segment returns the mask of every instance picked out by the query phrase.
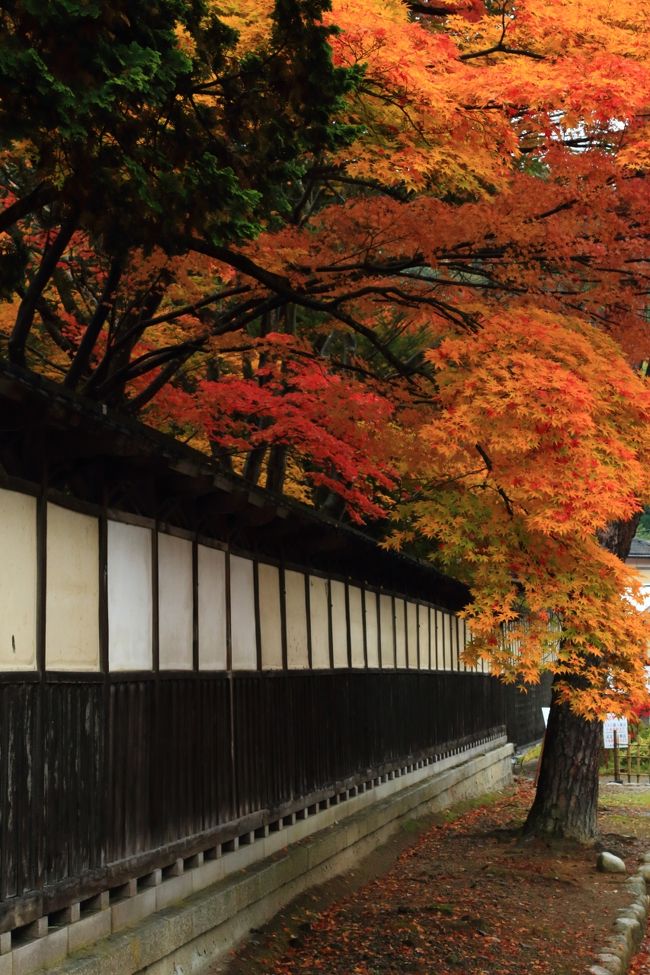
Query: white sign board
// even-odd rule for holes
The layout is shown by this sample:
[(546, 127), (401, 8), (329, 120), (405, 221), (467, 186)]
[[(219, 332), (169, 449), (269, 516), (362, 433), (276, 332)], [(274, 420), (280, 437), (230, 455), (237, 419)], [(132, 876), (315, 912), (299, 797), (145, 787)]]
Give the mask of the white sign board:
[(626, 718), (620, 718), (613, 715), (608, 715), (606, 720), (603, 723), (603, 737), (604, 747), (609, 749), (614, 748), (614, 732), (616, 732), (618, 746), (627, 746), (628, 742), (628, 722)]
[(550, 707), (541, 707), (545, 728), (546, 728), (548, 724), (548, 719), (550, 711)]

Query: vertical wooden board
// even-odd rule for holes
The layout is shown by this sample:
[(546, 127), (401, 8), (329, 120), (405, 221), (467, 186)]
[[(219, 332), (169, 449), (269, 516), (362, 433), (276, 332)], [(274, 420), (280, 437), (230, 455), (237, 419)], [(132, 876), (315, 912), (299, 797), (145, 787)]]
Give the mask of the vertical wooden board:
[(257, 669), (257, 646), (254, 587), (254, 566), (251, 560), (242, 557), (230, 555), (231, 650), (233, 670)]
[(158, 533), (158, 594), (159, 616), (159, 666), (161, 670), (191, 670), (193, 666), (193, 587), (192, 544), (189, 540), (162, 533)]
[(198, 615), (199, 637), (199, 669), (204, 670), (225, 670), (227, 666), (227, 629), (225, 552), (199, 544), (198, 549)]
[[(152, 704), (156, 686), (150, 681), (137, 681), (129, 684), (125, 702), (128, 712), (126, 719), (130, 744), (128, 752), (128, 770), (127, 781), (133, 783), (132, 787), (127, 787), (127, 802), (125, 808), (125, 843), (127, 850), (136, 853), (152, 847), (151, 824), (151, 795), (150, 780), (152, 764), (151, 750), (155, 747)], [(175, 728), (176, 734), (182, 734), (182, 729)]]
[(337, 580), (330, 580), (330, 587), (333, 653), (333, 663), (335, 668), (348, 668), (348, 642), (345, 584)]
[(407, 666), (406, 645), (406, 609), (404, 599), (395, 596), (394, 603), (394, 607), (396, 652), (395, 656), (397, 668), (403, 668)]
[(201, 720), (200, 729), (203, 746), (200, 753), (200, 773), (205, 784), (205, 803), (203, 817), (206, 830), (212, 828), (222, 822), (227, 822), (235, 816), (232, 804), (232, 784), (230, 772), (230, 751), (231, 745), (229, 704), (228, 700), (229, 690), (228, 678), (220, 675), (203, 678), (201, 682), (202, 692)]
[(422, 670), (430, 670), (430, 637), (429, 614), (429, 607), (422, 604), (418, 604), (418, 629), (420, 653), (419, 656), (419, 668)]
[(107, 733), (107, 795), (108, 815), (106, 819), (107, 838), (106, 842), (107, 858), (109, 862), (119, 860), (124, 854), (123, 832), (124, 828), (124, 793), (125, 789), (124, 772), (125, 760), (124, 747), (128, 739), (128, 730), (124, 710), (121, 705), (125, 684), (111, 684), (109, 692), (109, 711)]
[(0, 488), (0, 588), (0, 670), (32, 670), (36, 668), (37, 559), (36, 526), (36, 498)]
[(286, 617), (287, 666), (291, 669), (306, 669), (309, 664), (306, 595), (305, 590), (305, 577), (303, 573), (285, 569), (284, 577)]
[(310, 612), (312, 655), (312, 668), (317, 669), (330, 668), (329, 635), (329, 608), (328, 583), (326, 579), (311, 575), (309, 579), (310, 595)]
[(263, 563), (258, 563), (259, 609), (261, 634), (262, 668), (268, 670), (281, 670), (283, 665), (282, 640), (282, 618), (280, 598), (280, 573), (277, 567)]
[(152, 602), (152, 560), (151, 531), (145, 528), (109, 521), (107, 544), (109, 665), (112, 671), (149, 670), (152, 664), (153, 611)]
[(9, 719), (11, 685), (0, 684), (0, 903), (15, 894), (15, 886), (11, 878), (11, 853), (10, 849), (11, 837), (10, 820), (11, 822), (14, 790), (14, 784), (12, 771), (13, 759), (11, 752), (11, 723)]
[(392, 601), (392, 597), (383, 593), (379, 595), (380, 607), (380, 629), (381, 651), (381, 661), (382, 669), (391, 669), (395, 667), (394, 615)]
[(375, 668), (379, 667), (379, 642), (377, 593), (365, 589), (364, 594), (364, 606), (366, 639), (367, 663), (369, 668)]
[(353, 668), (365, 668), (365, 646), (362, 592), (358, 586), (348, 585), (348, 592), (349, 619), (350, 633), (351, 661)]
[(3, 790), (0, 796), (0, 900), (17, 896), (34, 885), (29, 864), (26, 860), (30, 846), (29, 841), (33, 811), (31, 807), (32, 784), (27, 765), (27, 757), (34, 750), (34, 695), (40, 688), (36, 685), (9, 684), (0, 687), (0, 782)]
[(59, 689), (67, 685), (53, 684), (46, 687), (47, 696), (45, 749), (46, 761), (46, 785), (44, 797), (45, 821), (47, 825), (47, 840), (45, 874), (45, 883), (53, 883), (68, 878), (70, 802), (74, 795), (74, 788), (70, 796), (69, 760), (76, 750), (78, 744), (71, 740), (70, 714), (71, 706), (70, 696), (60, 693)]
[(408, 661), (407, 666), (412, 669), (418, 669), (418, 614), (417, 603), (410, 601), (406, 601), (407, 648)]
[(99, 667), (99, 522), (96, 518), (49, 503), (47, 507), (46, 642), (46, 668), (52, 670), (97, 671)]

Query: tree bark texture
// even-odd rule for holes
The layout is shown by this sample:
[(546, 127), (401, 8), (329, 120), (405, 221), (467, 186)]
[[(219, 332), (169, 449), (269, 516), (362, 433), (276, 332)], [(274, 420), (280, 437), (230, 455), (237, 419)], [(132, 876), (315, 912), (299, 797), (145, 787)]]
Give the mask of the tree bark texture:
[(554, 690), (542, 756), (536, 795), (524, 827), (524, 833), (550, 836), (588, 842), (595, 838), (597, 831), (598, 777), (601, 737), (601, 722), (588, 721), (574, 713), (567, 704), (558, 701)]
[[(551, 705), (535, 799), (524, 826), (524, 833), (560, 837), (585, 842), (593, 840), (597, 834), (597, 821), (599, 762), (602, 728), (600, 721), (588, 721), (574, 714), (567, 705), (559, 702), (554, 691)], [(626, 560), (642, 512), (627, 522), (613, 522), (599, 533), (599, 541), (607, 550)]]

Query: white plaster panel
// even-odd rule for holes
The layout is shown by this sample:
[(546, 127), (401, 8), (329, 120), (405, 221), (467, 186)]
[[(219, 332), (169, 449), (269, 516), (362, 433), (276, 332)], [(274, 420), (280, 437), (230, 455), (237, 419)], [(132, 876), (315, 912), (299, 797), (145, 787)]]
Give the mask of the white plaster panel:
[(418, 615), (417, 604), (411, 601), (407, 601), (406, 606), (407, 642), (407, 667), (417, 669), (418, 665)]
[(331, 612), (332, 626), (333, 652), (334, 668), (348, 667), (347, 622), (345, 592), (345, 584), (336, 580), (330, 580), (330, 587)]
[(454, 657), (451, 642), (451, 618), (449, 613), (442, 613), (443, 652), (445, 663), (445, 670), (454, 670)]
[(436, 624), (436, 611), (433, 607), (429, 607), (429, 625), (430, 639), (431, 657), (431, 669), (433, 670), (437, 669), (437, 648), (436, 643), (437, 639)]
[(233, 670), (256, 669), (257, 663), (254, 587), (254, 565), (252, 561), (243, 557), (230, 556), (231, 639), (231, 661)]
[(46, 668), (52, 670), (73, 670), (90, 671), (99, 670), (99, 519), (49, 503), (47, 507), (46, 635)]
[(283, 664), (282, 643), (282, 624), (280, 594), (280, 573), (277, 567), (264, 563), (258, 563), (259, 604), (261, 637), (262, 669), (282, 669)]
[(146, 528), (108, 521), (108, 605), (109, 627), (109, 668), (115, 671), (152, 669), (152, 550), (151, 531)]
[(391, 596), (384, 594), (380, 594), (380, 628), (381, 662), (382, 668), (395, 668), (395, 663), (394, 620), (392, 600)]
[(430, 645), (429, 610), (427, 606), (420, 604), (418, 606), (418, 624), (420, 655), (420, 669), (427, 670), (430, 668)]
[(451, 629), (449, 623), (449, 613), (442, 613), (442, 654), (444, 662), (444, 670), (454, 670), (453, 659), (451, 649)]
[(329, 606), (328, 583), (326, 579), (319, 577), (311, 576), (309, 581), (310, 589), (310, 607), (312, 654), (312, 668), (330, 668), (329, 629)]
[(0, 488), (0, 670), (34, 670), (36, 666), (36, 616), (37, 582), (36, 498)]
[(199, 648), (199, 670), (225, 670), (227, 666), (227, 619), (226, 596), (226, 557), (224, 551), (199, 544), (198, 549), (198, 626)]
[[(472, 637), (471, 628), (469, 624), (465, 621), (465, 645), (467, 646), (471, 643)], [(483, 671), (482, 660), (479, 658), (473, 668), (474, 672), (478, 673)]]
[(192, 541), (159, 532), (158, 541), (159, 632), (159, 666), (161, 670), (187, 670), (193, 668), (193, 590)]
[(364, 602), (366, 637), (367, 663), (369, 668), (377, 668), (379, 665), (379, 637), (377, 613), (377, 593), (365, 590), (364, 595)]
[(446, 667), (445, 644), (445, 633), (444, 618), (445, 614), (441, 610), (436, 610), (436, 630), (438, 661), (438, 669), (443, 670), (447, 669)]
[(309, 667), (308, 648), (308, 638), (306, 608), (305, 579), (304, 574), (291, 570), (284, 570), (285, 588), (286, 632), (287, 644), (287, 663), (289, 668), (296, 669), (303, 669)]
[(450, 614), (449, 620), (450, 622), (450, 643), (452, 654), (452, 667), (455, 671), (460, 669), (459, 652), (458, 640), (457, 621), (454, 614)]
[(405, 602), (403, 599), (395, 597), (394, 602), (395, 626), (396, 650), (396, 667), (403, 668), (407, 666), (406, 649), (406, 611)]
[(459, 654), (461, 661), (461, 667), (465, 670), (475, 670), (471, 667), (463, 661), (462, 655), (467, 643), (467, 637), (466, 624), (464, 619), (460, 618), (458, 620), (459, 646)]
[(348, 589), (348, 598), (350, 630), (351, 657), (352, 667), (359, 668), (365, 667), (365, 656), (364, 635), (362, 592), (359, 587), (350, 585)]

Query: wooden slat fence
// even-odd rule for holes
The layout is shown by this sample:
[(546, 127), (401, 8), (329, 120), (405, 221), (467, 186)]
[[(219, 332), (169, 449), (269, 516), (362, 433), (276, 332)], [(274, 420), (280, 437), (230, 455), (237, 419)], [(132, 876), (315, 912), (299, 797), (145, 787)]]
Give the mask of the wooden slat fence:
[(508, 689), (488, 675), (450, 672), (286, 671), (107, 677), (78, 674), (39, 679), (5, 675), (0, 683), (0, 835), (0, 930), (5, 930), (150, 870), (252, 830), (346, 788), (425, 757), (487, 737), (505, 723)]

